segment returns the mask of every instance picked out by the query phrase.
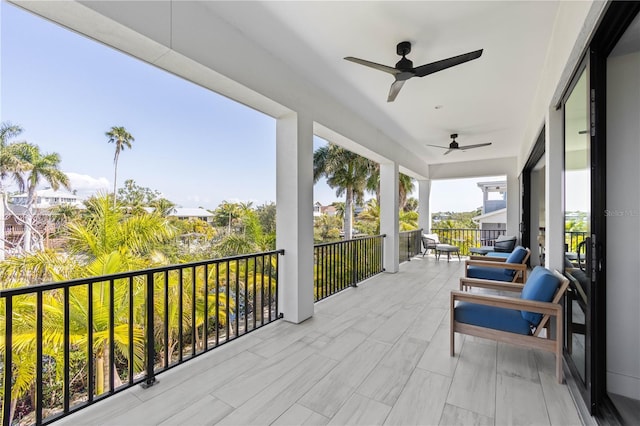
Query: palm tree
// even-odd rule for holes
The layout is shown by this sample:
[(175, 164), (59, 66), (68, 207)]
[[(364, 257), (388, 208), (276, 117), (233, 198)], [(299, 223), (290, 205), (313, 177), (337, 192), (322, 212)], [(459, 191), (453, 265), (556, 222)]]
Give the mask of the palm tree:
[[(74, 256), (47, 251), (39, 252), (13, 258), (0, 264), (0, 278), (4, 285), (21, 285), (46, 281), (58, 281), (112, 274), (156, 266), (156, 260), (164, 258), (155, 252), (159, 246), (173, 237), (173, 228), (167, 224), (167, 220), (157, 215), (127, 215), (120, 209), (113, 209), (108, 196), (91, 198), (87, 203), (87, 218), (77, 218), (67, 225), (70, 251)], [(96, 360), (96, 395), (103, 393), (108, 375), (114, 375), (116, 386), (121, 378), (117, 370), (109, 371), (110, 359), (114, 357), (128, 358), (129, 331), (128, 316), (128, 285), (126, 280), (116, 280), (113, 295), (114, 305), (110, 307), (110, 287), (107, 282), (93, 284), (93, 295), (94, 315), (91, 323), (94, 339), (90, 344), (86, 341), (87, 313), (87, 286), (79, 286), (71, 296), (69, 309), (73, 320), (82, 330), (76, 334), (83, 336), (74, 342), (84, 350), (92, 350)], [(138, 324), (144, 323), (141, 319), (134, 324), (134, 364), (137, 372), (141, 368), (144, 357), (143, 346), (143, 330)], [(109, 310), (115, 312), (114, 342), (115, 354), (110, 353), (109, 338)], [(59, 353), (63, 353), (59, 345), (64, 339), (56, 335), (45, 337), (57, 342), (51, 346)], [(143, 294), (145, 288), (142, 281), (135, 280), (133, 290), (136, 295)], [(29, 371), (25, 371), (19, 380), (32, 381)], [(34, 339), (35, 334), (25, 332), (24, 339)], [(63, 312), (63, 308), (55, 309), (51, 308), (51, 312)]]
[(358, 227), (363, 229), (367, 233), (371, 235), (380, 235), (380, 206), (376, 198), (371, 198), (367, 203), (364, 210), (359, 214), (358, 219), (359, 217)]
[(119, 209), (113, 208), (107, 196), (92, 197), (85, 202), (88, 214), (86, 220), (71, 222), (68, 226), (68, 234), (69, 248), (73, 254), (78, 254), (92, 260), (116, 251), (127, 255), (124, 260), (149, 257), (159, 246), (175, 237), (175, 228), (169, 224), (168, 220), (158, 215), (140, 214), (127, 215)]
[(21, 176), (14, 173), (23, 171), (24, 166), (20, 161), (16, 154), (15, 149), (16, 144), (10, 144), (9, 139), (14, 138), (21, 134), (23, 130), (20, 126), (10, 124), (12, 123), (4, 122), (0, 125), (0, 188), (1, 190), (2, 181), (10, 174), (19, 183), (21, 180)]
[[(398, 193), (399, 209), (405, 209), (408, 195), (415, 189), (415, 186), (413, 180), (410, 176), (399, 173), (399, 182)], [(380, 202), (380, 166), (378, 163), (374, 163), (374, 167), (367, 180), (366, 186), (369, 191), (376, 194), (376, 198), (379, 204)]]
[(240, 219), (242, 209), (241, 205), (237, 203), (233, 203), (223, 200), (221, 204), (215, 209), (214, 213), (214, 217), (215, 223), (219, 226), (227, 226), (228, 232), (230, 235), (233, 224), (239, 217)]
[(336, 196), (345, 195), (344, 239), (351, 239), (352, 231), (353, 203), (362, 201), (366, 187), (367, 180), (374, 166), (373, 162), (334, 144), (330, 143), (317, 149), (314, 153), (314, 183), (324, 176), (327, 180), (327, 184), (332, 188), (336, 188)]
[(52, 218), (58, 227), (61, 227), (67, 223), (79, 217), (80, 215), (80, 210), (75, 205), (69, 204), (60, 204), (51, 208)]
[(155, 212), (161, 216), (166, 217), (175, 206), (176, 204), (165, 198), (159, 198), (154, 200), (150, 202), (150, 207), (153, 207)]
[(132, 142), (136, 139), (123, 127), (113, 126), (105, 135), (109, 138), (108, 143), (115, 143), (114, 170), (114, 177), (113, 204), (115, 209), (116, 203), (117, 173), (117, 168), (120, 152), (126, 148), (132, 149)]
[(4, 232), (5, 228), (4, 219), (5, 195), (3, 185), (4, 178), (9, 174), (19, 185), (22, 181), (22, 176), (20, 172), (23, 170), (23, 166), (17, 157), (15, 151), (15, 144), (9, 144), (9, 139), (14, 138), (22, 133), (23, 129), (19, 126), (7, 122), (3, 122), (0, 126), (0, 261), (4, 259), (4, 248), (5, 236)]
[(32, 245), (33, 215), (34, 204), (36, 197), (36, 188), (44, 179), (54, 190), (58, 190), (62, 186), (70, 190), (69, 177), (58, 168), (61, 160), (59, 154), (55, 153), (49, 153), (45, 154), (41, 153), (38, 146), (24, 142), (16, 144), (16, 154), (21, 163), (25, 164), (26, 174), (21, 186), (22, 191), (26, 185), (27, 195), (27, 202), (25, 214), (25, 229), (23, 237), (23, 247), (25, 252), (30, 252)]
[(403, 210), (405, 209), (408, 197), (408, 195), (416, 188), (413, 182), (413, 178), (405, 174), (399, 173), (399, 208)]

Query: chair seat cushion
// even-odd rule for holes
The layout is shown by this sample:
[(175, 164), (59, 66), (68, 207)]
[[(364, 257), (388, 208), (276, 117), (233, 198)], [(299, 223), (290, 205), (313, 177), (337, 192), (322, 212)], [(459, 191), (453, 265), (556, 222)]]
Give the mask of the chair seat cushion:
[[(540, 266), (536, 266), (529, 277), (521, 293), (521, 298), (527, 300), (533, 300), (543, 302), (551, 302), (555, 294), (559, 284), (559, 280), (552, 272), (545, 268)], [(522, 311), (522, 317), (526, 320), (533, 326), (537, 326), (540, 322), (542, 318), (542, 314), (526, 311)]]
[(456, 321), (476, 326), (526, 335), (531, 335), (531, 330), (530, 323), (523, 318), (519, 310), (515, 310), (483, 305), (467, 302), (459, 302), (454, 310), (454, 316)]
[(477, 266), (470, 265), (467, 270), (467, 277), (472, 278), (476, 278), (492, 280), (497, 281), (511, 281), (511, 277), (507, 276), (504, 272), (504, 269), (487, 267)]

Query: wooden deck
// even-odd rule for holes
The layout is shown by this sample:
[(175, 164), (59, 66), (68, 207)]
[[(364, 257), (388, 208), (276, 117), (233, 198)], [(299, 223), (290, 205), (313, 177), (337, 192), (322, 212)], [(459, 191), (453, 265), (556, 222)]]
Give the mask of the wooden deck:
[(463, 264), (456, 259), (448, 262), (426, 255), (402, 264), (398, 273), (381, 275), (316, 304), (314, 317), (299, 325), (278, 321), (159, 376), (159, 383), (146, 390), (137, 386), (61, 420), (55, 425), (250, 425), (259, 424), (290, 425), (452, 425), (459, 424), (498, 425), (531, 424), (578, 425), (580, 420), (566, 385), (559, 385), (555, 380), (553, 355), (458, 334), (455, 358), (449, 356), (449, 291), (457, 287)]

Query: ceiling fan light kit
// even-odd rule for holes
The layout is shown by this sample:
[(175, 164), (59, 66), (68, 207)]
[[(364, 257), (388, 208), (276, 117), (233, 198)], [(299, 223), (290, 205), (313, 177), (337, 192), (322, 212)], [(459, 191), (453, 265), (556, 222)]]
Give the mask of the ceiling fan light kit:
[(343, 59), (356, 63), (388, 73), (393, 75), (395, 79), (391, 86), (388, 96), (387, 102), (393, 102), (396, 98), (405, 81), (413, 77), (423, 77), (448, 68), (479, 58), (482, 54), (482, 49), (416, 67), (413, 67), (413, 62), (405, 57), (411, 52), (411, 43), (407, 41), (398, 43), (396, 51), (402, 58), (396, 63), (395, 67), (391, 67), (366, 60), (353, 57), (346, 57)]

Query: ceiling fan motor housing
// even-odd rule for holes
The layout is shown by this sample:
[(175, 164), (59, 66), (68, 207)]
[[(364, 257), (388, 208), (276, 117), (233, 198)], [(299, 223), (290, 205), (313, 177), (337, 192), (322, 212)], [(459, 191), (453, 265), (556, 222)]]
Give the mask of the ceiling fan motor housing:
[(397, 54), (401, 56), (405, 56), (411, 52), (411, 43), (407, 41), (404, 41), (397, 44)]
[(449, 149), (459, 149), (459, 145), (455, 140), (458, 136), (458, 134), (451, 134), (451, 137), (452, 141), (450, 144)]

